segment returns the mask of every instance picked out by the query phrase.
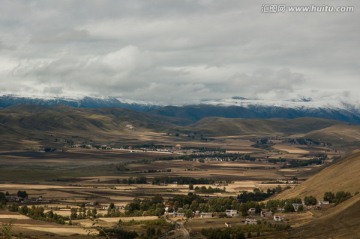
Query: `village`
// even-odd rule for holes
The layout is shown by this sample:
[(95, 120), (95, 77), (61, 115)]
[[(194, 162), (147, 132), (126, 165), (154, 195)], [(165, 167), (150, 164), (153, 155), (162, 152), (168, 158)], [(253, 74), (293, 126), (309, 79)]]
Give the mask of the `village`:
[[(303, 220), (308, 220), (317, 211), (326, 210), (334, 206), (334, 202), (330, 202), (321, 197), (311, 201), (298, 198), (286, 200), (277, 200), (276, 195), (282, 191), (291, 189), (303, 182), (309, 173), (335, 161), (342, 152), (333, 150), (331, 145), (309, 141), (293, 141), (286, 138), (277, 137), (264, 139), (252, 138), (222, 138), (210, 139), (202, 146), (192, 142), (150, 143), (120, 145), (112, 143), (71, 142), (63, 147), (47, 146), (34, 152), (7, 153), (2, 156), (10, 162), (13, 157), (19, 157), (20, 161), (32, 159), (33, 174), (3, 174), (9, 180), (17, 180), (18, 184), (0, 185), (0, 190), (5, 196), (6, 206), (3, 205), (3, 221), (11, 220), (16, 231), (25, 233), (34, 230), (41, 236), (69, 235), (73, 232), (85, 237), (87, 229), (94, 235), (100, 235), (99, 227), (109, 229), (120, 227), (127, 232), (136, 229), (145, 239), (149, 229), (156, 229), (165, 238), (174, 238), (178, 235), (189, 234), (193, 238), (201, 238), (209, 232), (205, 230), (210, 223), (213, 229), (244, 230), (253, 235), (266, 235), (287, 229)], [(47, 232), (29, 224), (29, 220), (44, 223)], [(48, 162), (45, 170), (56, 169), (56, 174), (47, 175), (47, 171), (42, 171), (44, 161)], [(58, 232), (54, 223), (64, 228), (63, 234)]]
[[(109, 225), (116, 225), (115, 222), (122, 222), (130, 220), (138, 220), (142, 221), (163, 219), (171, 224), (187, 225), (186, 228), (191, 231), (192, 224), (207, 223), (210, 219), (214, 224), (215, 228), (229, 228), (250, 225), (256, 226), (265, 224), (273, 227), (278, 225), (282, 228), (291, 226), (297, 219), (306, 216), (317, 210), (326, 210), (352, 195), (345, 194), (336, 199), (340, 193), (327, 194), (321, 199), (317, 199), (313, 197), (307, 197), (303, 199), (297, 198), (286, 200), (276, 200), (269, 198), (264, 201), (250, 200), (251, 198), (264, 192), (257, 190), (253, 192), (244, 192), (236, 198), (232, 197), (208, 197), (194, 194), (190, 191), (188, 195), (178, 196), (165, 199), (160, 196), (156, 196), (146, 199), (135, 199), (126, 204), (118, 204), (115, 202), (105, 203), (98, 201), (79, 201), (75, 204), (63, 201), (53, 200), (43, 197), (33, 197), (23, 190), (19, 190), (16, 195), (7, 192), (3, 193), (5, 197), (7, 208), (10, 212), (15, 212), (37, 220), (43, 220), (70, 226), (75, 228), (81, 226), (88, 225), (87, 221), (96, 220), (100, 222), (105, 222), (110, 221), (115, 223)], [(257, 233), (266, 233), (265, 228), (263, 231)], [(332, 202), (323, 199), (332, 199)], [(244, 200), (245, 196), (249, 199)]]

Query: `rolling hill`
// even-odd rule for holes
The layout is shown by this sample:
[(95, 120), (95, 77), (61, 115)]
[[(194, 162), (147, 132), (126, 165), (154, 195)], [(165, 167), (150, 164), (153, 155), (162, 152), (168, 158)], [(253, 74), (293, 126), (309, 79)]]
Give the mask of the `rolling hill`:
[(360, 193), (360, 185), (358, 181), (360, 174), (360, 152), (358, 151), (337, 162), (321, 171), (293, 189), (287, 190), (276, 197), (279, 198), (303, 197), (313, 195), (319, 200), (322, 200), (324, 193), (329, 191), (333, 192), (344, 191), (352, 192), (353, 197), (342, 203), (321, 213), (315, 217), (309, 222), (290, 232), (290, 238), (327, 238), (359, 238), (360, 232)]
[(301, 184), (292, 189), (285, 191), (277, 197), (283, 198), (298, 197), (302, 197), (312, 195), (320, 199), (321, 199), (325, 192), (329, 191), (336, 192), (341, 190), (350, 192), (353, 194), (360, 191), (360, 185), (358, 182), (360, 175), (360, 152), (356, 152), (346, 157), (340, 161), (333, 164), (324, 169)]
[[(317, 118), (275, 119), (236, 119), (213, 117), (202, 119), (194, 123), (188, 119), (157, 115), (120, 108), (78, 108), (62, 106), (18, 105), (0, 109), (0, 130), (3, 140), (0, 148), (13, 148), (23, 141), (31, 141), (36, 144), (56, 144), (68, 140), (80, 142), (92, 140), (105, 143), (127, 139), (136, 142), (153, 140), (145, 137), (147, 135), (158, 133), (178, 132), (186, 134), (193, 132), (209, 137), (223, 136), (246, 135), (261, 137), (266, 136), (284, 136), (289, 137), (293, 136), (317, 139), (322, 138), (324, 142), (328, 142), (327, 138), (332, 139), (332, 143), (343, 142), (339, 138), (339, 134), (343, 138), (347, 137), (346, 145), (351, 145), (359, 142), (359, 126), (353, 126), (333, 120)], [(336, 133), (336, 137), (329, 137), (332, 133)], [(129, 131), (129, 124), (134, 130)]]
[(328, 127), (337, 125), (342, 123), (337, 121), (318, 118), (308, 118), (286, 119), (237, 119), (213, 117), (209, 117), (198, 121), (190, 126), (189, 129), (195, 130), (204, 134), (211, 136), (240, 135), (256, 135), (263, 136), (267, 135), (274, 136), (288, 136), (294, 134), (306, 134), (315, 130), (320, 130)]
[(352, 144), (354, 144), (354, 142), (360, 142), (360, 127), (356, 125), (341, 124), (337, 124), (321, 129), (312, 131), (304, 136), (305, 137), (319, 140), (320, 141), (324, 141), (338, 145), (340, 147)]
[(27, 140), (49, 145), (60, 143), (60, 141), (78, 139), (75, 141), (88, 140), (92, 140), (100, 142), (107, 142), (125, 138), (136, 140), (141, 133), (147, 134), (157, 131), (165, 131), (169, 128), (186, 123), (186, 121), (170, 117), (156, 116), (121, 108), (105, 108), (93, 109), (75, 108), (64, 106), (57, 106), (53, 107), (32, 105), (19, 105), (0, 110), (0, 132), (2, 136), (1, 148), (15, 148), (20, 145), (22, 141)]
[(295, 239), (311, 238), (316, 239), (341, 239), (345, 238), (350, 239), (355, 239), (359, 238), (360, 232), (360, 217), (359, 213), (360, 209), (360, 196), (359, 194), (338, 205), (334, 208), (330, 209), (321, 216), (302, 226), (291, 231), (288, 238)]

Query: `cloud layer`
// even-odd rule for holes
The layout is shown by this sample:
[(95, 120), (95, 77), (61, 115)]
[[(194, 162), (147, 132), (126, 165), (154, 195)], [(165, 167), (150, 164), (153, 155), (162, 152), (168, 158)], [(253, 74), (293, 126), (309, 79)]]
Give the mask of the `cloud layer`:
[[(360, 89), (359, 66), (360, 46), (359, 16), (360, 5), (358, 1), (346, 1), (346, 6), (354, 6), (354, 12), (346, 13), (261, 13), (262, 6), (272, 2), (227, 0), (223, 1), (208, 0), (178, 1), (159, 0), (151, 1), (140, 0), (128, 1), (58, 1), (9, 1), (3, 1), (0, 13), (0, 94), (15, 94), (45, 96), (110, 96), (149, 101), (165, 104), (178, 104), (198, 102), (203, 99), (232, 97), (236, 95), (252, 98), (294, 98), (303, 96), (315, 98), (327, 94), (338, 94), (345, 98), (356, 98)], [(302, 1), (294, 0), (283, 2), (289, 5), (325, 5), (338, 6), (343, 5), (344, 1)]]

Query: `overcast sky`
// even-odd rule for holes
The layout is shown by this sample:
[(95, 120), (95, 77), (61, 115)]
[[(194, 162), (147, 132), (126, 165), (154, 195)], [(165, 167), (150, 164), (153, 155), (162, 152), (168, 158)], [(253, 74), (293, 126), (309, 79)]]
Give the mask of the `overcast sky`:
[[(237, 96), (257, 98), (285, 99), (326, 96), (358, 99), (360, 91), (360, 1), (324, 1), (268, 0), (264, 1), (216, 0), (116, 0), (110, 1), (90, 0), (82, 1), (60, 0), (30, 1), (2, 0), (0, 10), (0, 94), (12, 94), (46, 96), (109, 96), (167, 104), (193, 103), (205, 99), (216, 99)], [(319, 12), (307, 13), (262, 13), (262, 5), (273, 3), (300, 6), (311, 5), (354, 6), (354, 12), (344, 13)]]

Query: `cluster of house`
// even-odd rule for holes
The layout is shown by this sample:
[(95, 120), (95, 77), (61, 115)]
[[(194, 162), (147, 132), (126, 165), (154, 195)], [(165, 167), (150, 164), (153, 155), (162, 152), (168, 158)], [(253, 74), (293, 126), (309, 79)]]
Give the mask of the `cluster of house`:
[(30, 198), (28, 197), (24, 198), (16, 196), (7, 195), (6, 197), (6, 201), (9, 202), (14, 202), (24, 204), (31, 204), (46, 203), (50, 203), (50, 200), (45, 199), (41, 196), (40, 196), (36, 198)]
[[(110, 205), (102, 205), (98, 207), (99, 209), (104, 210), (109, 210), (110, 209)], [(125, 208), (125, 206), (116, 206), (116, 204), (114, 209), (119, 210), (124, 210)]]
[[(170, 217), (185, 217), (185, 213), (181, 212), (182, 210), (182, 208), (179, 208), (178, 211), (169, 212), (169, 208), (167, 206), (165, 209), (164, 215)], [(215, 215), (212, 213), (205, 212), (201, 212), (198, 210), (194, 212), (194, 217), (205, 218), (211, 218)]]
[[(263, 218), (271, 219), (271, 217), (274, 221), (279, 222), (284, 221), (284, 218), (278, 215), (274, 215), (270, 210), (264, 209), (260, 211), (260, 217)], [(257, 224), (258, 220), (255, 218), (246, 218), (245, 220), (245, 224)], [(248, 210), (248, 214), (250, 215), (254, 215), (256, 213), (256, 209), (255, 208), (251, 208)]]
[[(262, 210), (260, 213), (260, 217), (264, 218), (273, 219), (274, 221), (279, 222), (284, 221), (283, 217), (279, 215), (273, 215), (273, 213), (269, 210)], [(257, 224), (259, 220), (259, 219), (251, 217), (252, 216), (256, 214), (256, 210), (255, 208), (251, 208), (247, 211), (250, 217), (247, 217), (243, 222), (246, 224)], [(194, 212), (194, 217), (205, 218), (210, 218), (214, 217), (215, 213), (209, 212), (201, 212), (197, 210), (197, 211)], [(167, 207), (166, 206), (164, 215), (166, 216), (173, 217), (185, 217), (185, 213), (181, 212), (173, 211), (174, 212), (169, 212), (169, 208)], [(225, 213), (227, 217), (238, 217), (240, 213), (236, 210), (226, 210)], [(230, 227), (230, 224), (228, 223), (227, 227)], [(180, 211), (183, 209), (179, 208)]]
[(329, 201), (319, 201), (317, 205), (310, 205), (308, 206), (304, 204), (297, 203), (293, 203), (292, 205), (294, 209), (295, 212), (298, 212), (300, 207), (301, 206), (302, 206), (304, 210), (308, 210), (313, 208), (317, 209), (321, 209), (321, 208), (330, 204)]
[(107, 145), (103, 144), (105, 145), (99, 145), (83, 144), (74, 144), (70, 146), (73, 148), (80, 148), (93, 149), (93, 148), (105, 150), (111, 150), (112, 148), (111, 146)]

